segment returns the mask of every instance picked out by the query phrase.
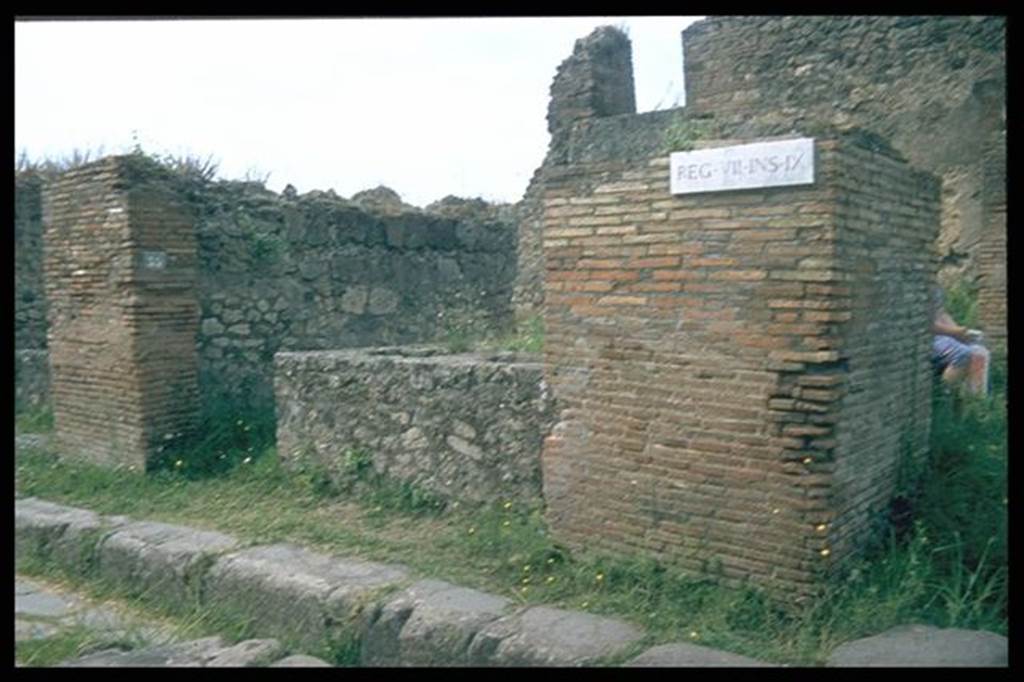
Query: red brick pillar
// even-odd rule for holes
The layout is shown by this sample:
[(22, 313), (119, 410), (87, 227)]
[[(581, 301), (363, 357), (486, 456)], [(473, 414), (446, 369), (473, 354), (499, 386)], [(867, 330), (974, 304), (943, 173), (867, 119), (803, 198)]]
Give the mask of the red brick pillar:
[(979, 279), (978, 312), (980, 325), (986, 334), (990, 346), (1004, 351), (1008, 349), (1006, 259), (1007, 226), (1006, 213), (1006, 139), (1004, 130), (990, 146), (986, 157), (983, 191), (984, 229), (976, 251), (976, 262)]
[(822, 574), (859, 551), (893, 496), (902, 458), (924, 456), (929, 426), (929, 292), (937, 265), (933, 245), (939, 223), (939, 189), (934, 177), (911, 170), (896, 156), (850, 140), (817, 140), (815, 184), (678, 195), (670, 194), (668, 155), (643, 161), (564, 166), (552, 169), (545, 194), (544, 250), (546, 263), (545, 372), (561, 415), (544, 446), (542, 460), (547, 517), (556, 536), (570, 545), (651, 556), (682, 567), (797, 594), (811, 593)]
[(49, 319), (49, 341), (56, 438), (62, 455), (109, 465), (124, 465), (144, 469), (168, 446), (194, 426), (198, 410), (196, 335), (198, 321), (196, 244), (191, 220), (157, 166), (143, 157), (111, 157), (67, 172), (44, 190), (44, 263)]

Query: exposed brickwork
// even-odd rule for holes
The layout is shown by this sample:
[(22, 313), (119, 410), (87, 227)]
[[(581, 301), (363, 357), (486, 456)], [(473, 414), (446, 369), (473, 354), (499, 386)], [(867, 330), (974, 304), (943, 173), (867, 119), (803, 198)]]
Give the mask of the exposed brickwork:
[(604, 117), (635, 114), (636, 110), (630, 40), (617, 28), (603, 25), (575, 43), (573, 52), (558, 68), (551, 86), (547, 119), (551, 140), (545, 160), (532, 178), (519, 207), (518, 271), (513, 302), (521, 316), (539, 309), (543, 301), (543, 259), (541, 241), (543, 207), (541, 203), (545, 171), (552, 164), (565, 163), (574, 131), (580, 126)]
[[(915, 166), (938, 175), (942, 181), (942, 227), (937, 244), (940, 256), (940, 280), (947, 284), (961, 276), (978, 281), (982, 289), (992, 289), (991, 301), (1005, 300), (1005, 261), (992, 255), (1005, 234), (988, 234), (1001, 228), (997, 202), (988, 209), (984, 196), (1006, 183), (1005, 170), (999, 160), (1006, 150), (993, 142), (1005, 128), (1006, 77), (1005, 18), (998, 16), (734, 16), (710, 18), (692, 25), (683, 32), (687, 108), (694, 114), (712, 114), (724, 124), (734, 123), (740, 130), (754, 118), (777, 127), (776, 135), (816, 120), (837, 126), (862, 126), (884, 137)], [(989, 325), (996, 323), (998, 312), (986, 318)], [(1006, 331), (990, 330), (990, 336), (999, 337)], [(986, 303), (984, 308), (996, 310), (998, 303)]]
[(720, 569), (725, 577), (803, 593), (813, 590), (818, 573), (853, 554), (866, 534), (867, 519), (887, 504), (902, 445), (920, 455), (928, 430), (927, 297), (936, 262), (929, 246), (937, 230), (938, 184), (882, 153), (834, 139), (817, 141), (817, 180), (814, 186), (670, 196), (666, 155), (639, 162), (598, 162), (551, 168), (545, 200), (546, 322), (545, 373), (562, 412), (543, 450), (544, 488), (551, 528), (568, 543), (624, 552), (640, 551), (694, 569)]
[(1006, 259), (1007, 229), (1006, 204), (1006, 139), (1004, 130), (986, 155), (988, 160), (984, 185), (985, 218), (987, 223), (983, 238), (977, 249), (977, 269), (980, 273), (978, 303), (979, 324), (986, 333), (990, 346), (1007, 350), (1008, 341)]
[(142, 158), (112, 157), (65, 173), (45, 189), (43, 215), (45, 230), (45, 277), (49, 307), (49, 340), (56, 439), (62, 453), (107, 464), (147, 466), (164, 446), (193, 427), (198, 407), (195, 339), (198, 320), (196, 289), (196, 247), (191, 219), (153, 176), (158, 171)]

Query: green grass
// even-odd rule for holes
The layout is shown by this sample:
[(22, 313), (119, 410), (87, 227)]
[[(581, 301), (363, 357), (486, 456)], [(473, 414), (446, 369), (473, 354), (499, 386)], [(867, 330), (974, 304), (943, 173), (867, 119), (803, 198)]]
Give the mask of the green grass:
[(49, 406), (35, 406), (27, 408), (16, 409), (15, 414), (15, 428), (17, 433), (47, 434), (53, 432), (53, 413)]
[(470, 322), (449, 320), (441, 340), (449, 352), (454, 353), (473, 351), (509, 351), (539, 353), (543, 351), (544, 328), (542, 315), (535, 315), (518, 320), (507, 329), (497, 330), (490, 326), (471, 321)]
[(48, 638), (19, 642), (16, 646), (15, 655), (17, 662), (24, 666), (47, 667), (103, 649), (114, 648), (130, 650), (134, 645), (121, 639), (113, 640), (103, 633), (80, 626), (63, 630)]

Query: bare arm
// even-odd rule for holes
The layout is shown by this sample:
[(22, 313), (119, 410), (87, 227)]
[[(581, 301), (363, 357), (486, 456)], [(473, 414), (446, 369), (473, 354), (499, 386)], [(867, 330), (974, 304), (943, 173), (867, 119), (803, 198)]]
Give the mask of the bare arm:
[(944, 311), (938, 314), (933, 322), (933, 333), (953, 337), (964, 342), (968, 342), (967, 328), (956, 324), (954, 320)]

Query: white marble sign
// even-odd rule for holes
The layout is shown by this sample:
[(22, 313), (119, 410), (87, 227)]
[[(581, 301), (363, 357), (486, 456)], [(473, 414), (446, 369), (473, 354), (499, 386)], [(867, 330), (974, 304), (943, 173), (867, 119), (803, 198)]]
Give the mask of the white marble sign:
[(167, 254), (163, 251), (147, 251), (145, 250), (141, 252), (143, 268), (152, 270), (165, 269), (167, 264)]
[(814, 184), (814, 138), (800, 138), (790, 140), (774, 141), (673, 153), (670, 157), (671, 194), (682, 194), (779, 186)]

